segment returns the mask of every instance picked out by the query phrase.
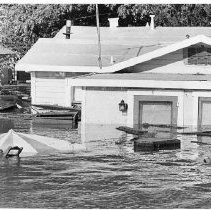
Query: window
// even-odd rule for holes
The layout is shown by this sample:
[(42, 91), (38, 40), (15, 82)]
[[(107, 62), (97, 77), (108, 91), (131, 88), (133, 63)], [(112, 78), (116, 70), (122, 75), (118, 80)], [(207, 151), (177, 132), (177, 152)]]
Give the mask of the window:
[(211, 65), (211, 49), (210, 47), (206, 47), (203, 45), (199, 46), (191, 47), (188, 48), (188, 57), (187, 61), (188, 65)]

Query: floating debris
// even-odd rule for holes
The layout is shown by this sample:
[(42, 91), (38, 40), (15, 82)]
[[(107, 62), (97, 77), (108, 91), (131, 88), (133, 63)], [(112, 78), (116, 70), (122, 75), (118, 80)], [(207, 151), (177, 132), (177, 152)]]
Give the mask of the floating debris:
[(141, 138), (143, 139), (138, 139), (135, 141), (134, 142), (134, 150), (135, 152), (140, 151), (151, 151), (168, 150), (179, 149), (181, 144), (179, 139), (154, 139), (156, 138), (149, 139), (145, 139)]
[(148, 133), (148, 131), (144, 131), (140, 129), (137, 129), (125, 126), (119, 126), (121, 127), (117, 127), (116, 129), (122, 131), (124, 131), (126, 133), (136, 135), (142, 135)]
[(206, 136), (204, 135), (209, 136), (211, 136), (211, 131), (209, 130), (205, 131), (201, 131), (189, 132), (180, 132), (177, 134), (188, 135), (198, 135), (199, 136), (203, 135)]
[(185, 129), (187, 127), (176, 126), (164, 124), (155, 124), (143, 123), (142, 127), (143, 125), (143, 128), (155, 127), (164, 128), (181, 129)]

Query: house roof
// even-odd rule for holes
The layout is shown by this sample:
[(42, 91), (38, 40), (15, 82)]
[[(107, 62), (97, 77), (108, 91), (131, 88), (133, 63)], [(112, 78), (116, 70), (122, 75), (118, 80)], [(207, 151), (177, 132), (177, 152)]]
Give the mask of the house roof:
[[(35, 71), (44, 71), (46, 68), (49, 71), (58, 71), (59, 69), (62, 71), (73, 71), (75, 70), (85, 72), (94, 72), (99, 71), (98, 62), (98, 45), (93, 42), (82, 42), (78, 43), (73, 41), (57, 39), (53, 39), (41, 38), (34, 45), (20, 61), (16, 64), (16, 70)], [(125, 61), (129, 59), (161, 47), (162, 46), (156, 45), (142, 46), (138, 44), (123, 44), (117, 43), (112, 45), (108, 44), (102, 44), (101, 48), (102, 50), (102, 63), (104, 67), (113, 65), (111, 61), (113, 59), (114, 62), (117, 63)], [(83, 67), (81, 69), (75, 67)]]
[[(72, 78), (70, 79), (73, 86), (99, 87), (118, 87), (125, 88), (123, 87), (136, 88), (150, 88), (155, 89), (153, 88), (166, 89), (201, 89), (205, 90), (211, 89), (211, 75), (189, 74), (176, 74), (142, 73), (136, 74), (138, 73), (124, 73), (102, 74), (94, 74), (81, 76), (76, 79)], [(169, 82), (163, 82), (167, 80)]]
[[(114, 72), (143, 61), (160, 55), (163, 53), (169, 52), (170, 49), (166, 48), (165, 47), (179, 41), (185, 46), (183, 41), (188, 33), (192, 38), (188, 40), (200, 40), (193, 37), (199, 34), (211, 35), (211, 27), (159, 27), (154, 30), (144, 27), (119, 27), (115, 28), (105, 27), (100, 28), (101, 33), (102, 65), (103, 66), (102, 70), (99, 69), (98, 58), (98, 51), (96, 27), (80, 26), (73, 26), (71, 29), (71, 39), (65, 39), (65, 27), (62, 28), (54, 38), (44, 39), (39, 39), (38, 41), (16, 65), (16, 70), (29, 71), (52, 71), (75, 72)], [(175, 47), (171, 47), (171, 50), (176, 49), (176, 44)], [(160, 49), (162, 51), (156, 51)]]
[(190, 38), (188, 38), (182, 41), (177, 42), (173, 44), (168, 45), (168, 46), (157, 49), (148, 53), (143, 54), (134, 58), (132, 58), (126, 61), (116, 64), (111, 67), (107, 68), (108, 67), (104, 68), (104, 72), (116, 72), (129, 67), (145, 62), (150, 60), (167, 54), (190, 46), (198, 43), (202, 43), (204, 44), (211, 45), (211, 38), (204, 35), (197, 35), (197, 36)]
[[(143, 45), (150, 45), (157, 44), (168, 45), (185, 39), (187, 34), (192, 37), (202, 34), (206, 36), (211, 36), (211, 27), (158, 27), (151, 31), (149, 27), (119, 27), (115, 28), (105, 27), (100, 27), (101, 43), (112, 43), (110, 44), (116, 43), (125, 44), (129, 43), (129, 44), (133, 43)], [(69, 41), (73, 40), (78, 42), (82, 41), (87, 41), (93, 40), (97, 44), (97, 32), (96, 27), (86, 26), (71, 26), (71, 37)], [(65, 25), (57, 34), (54, 38), (61, 39), (65, 39), (65, 35), (62, 33), (65, 33)]]

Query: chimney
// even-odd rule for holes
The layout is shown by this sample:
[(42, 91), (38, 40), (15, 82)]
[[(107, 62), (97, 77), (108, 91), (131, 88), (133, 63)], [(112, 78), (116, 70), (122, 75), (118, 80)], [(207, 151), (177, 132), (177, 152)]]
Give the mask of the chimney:
[(151, 20), (150, 25), (150, 29), (153, 30), (154, 30), (155, 26), (154, 25), (154, 19), (155, 15), (150, 15)]
[(108, 18), (109, 22), (110, 28), (114, 28), (118, 27), (118, 22), (119, 18)]
[(66, 23), (66, 31), (65, 36), (66, 34), (66, 39), (70, 39), (71, 29), (71, 20), (67, 20)]

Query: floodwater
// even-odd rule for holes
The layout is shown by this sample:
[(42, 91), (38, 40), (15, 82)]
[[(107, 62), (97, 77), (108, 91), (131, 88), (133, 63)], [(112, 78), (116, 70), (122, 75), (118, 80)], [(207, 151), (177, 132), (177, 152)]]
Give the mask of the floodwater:
[[(153, 153), (144, 153), (134, 152), (132, 142), (121, 145), (116, 145), (114, 140), (110, 139), (99, 141), (91, 141), (86, 143), (87, 147), (87, 151), (67, 154), (38, 156), (19, 158), (0, 159), (0, 207), (3, 208), (110, 208), (211, 208), (211, 165), (203, 163), (201, 157), (208, 154), (211, 149), (207, 146), (200, 146), (190, 142), (196, 137), (190, 136), (182, 138), (182, 145), (181, 149), (157, 152)], [(80, 142), (80, 135), (76, 129), (72, 129), (66, 126), (50, 126), (33, 123), (31, 120), (24, 120), (20, 118), (12, 119), (0, 119), (0, 128), (2, 132), (12, 128), (16, 131), (32, 133), (65, 139), (76, 142)]]

